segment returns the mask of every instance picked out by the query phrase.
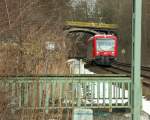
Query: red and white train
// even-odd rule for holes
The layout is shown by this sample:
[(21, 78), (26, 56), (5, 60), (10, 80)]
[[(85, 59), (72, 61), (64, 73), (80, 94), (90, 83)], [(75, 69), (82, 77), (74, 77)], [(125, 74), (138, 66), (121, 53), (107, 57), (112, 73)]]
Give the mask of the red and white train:
[(111, 65), (113, 61), (117, 58), (118, 54), (118, 47), (117, 36), (113, 35), (103, 34), (98, 34), (100, 35), (96, 35), (91, 37), (87, 40), (87, 51), (86, 56), (88, 60), (89, 61), (94, 62), (99, 65)]

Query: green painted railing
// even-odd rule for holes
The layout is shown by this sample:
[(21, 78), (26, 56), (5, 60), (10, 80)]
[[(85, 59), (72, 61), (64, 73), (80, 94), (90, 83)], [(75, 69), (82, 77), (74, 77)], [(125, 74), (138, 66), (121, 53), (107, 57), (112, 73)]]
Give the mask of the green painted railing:
[(115, 108), (130, 108), (131, 106), (131, 81), (129, 77), (116, 75), (85, 75), (79, 76), (75, 75), (73, 76), (53, 76), (21, 77), (22, 76), (14, 77), (0, 77), (0, 85), (2, 89), (7, 91), (6, 92), (13, 98), (11, 100), (15, 103), (18, 108), (31, 109), (42, 109), (49, 110), (47, 109), (68, 108), (72, 108), (76, 107), (85, 108), (106, 108), (110, 109)]

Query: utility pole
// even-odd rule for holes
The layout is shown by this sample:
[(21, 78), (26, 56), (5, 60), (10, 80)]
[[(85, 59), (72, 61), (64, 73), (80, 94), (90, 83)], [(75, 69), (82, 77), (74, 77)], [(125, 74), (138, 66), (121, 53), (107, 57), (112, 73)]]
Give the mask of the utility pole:
[(142, 95), (141, 89), (142, 91), (141, 86), (141, 27), (142, 11), (142, 0), (133, 0), (133, 5), (132, 9), (133, 7), (132, 16), (132, 98), (133, 96), (132, 103), (132, 120), (140, 120), (141, 106), (141, 93)]

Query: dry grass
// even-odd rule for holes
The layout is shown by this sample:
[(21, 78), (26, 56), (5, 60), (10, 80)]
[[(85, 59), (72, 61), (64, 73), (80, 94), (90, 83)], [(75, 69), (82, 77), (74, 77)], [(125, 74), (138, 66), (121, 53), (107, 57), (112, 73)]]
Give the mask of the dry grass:
[[(22, 0), (18, 3), (19, 7), (14, 10), (13, 8), (14, 6), (9, 3), (9, 0), (4, 0), (4, 5), (6, 17), (4, 18), (1, 17), (0, 19), (4, 19), (8, 21), (8, 26), (5, 22), (2, 26), (6, 27), (0, 31), (0, 35), (3, 42), (0, 43), (0, 75), (12, 75), (10, 74), (18, 75), (28, 75), (35, 74), (33, 75), (42, 74), (68, 74), (68, 68), (66, 64), (65, 64), (68, 57), (68, 51), (70, 47), (68, 41), (65, 37), (63, 33), (63, 19), (64, 15), (63, 12), (66, 13), (65, 7), (66, 1), (61, 1), (56, 3), (54, 0), (50, 2), (46, 0), (45, 1), (39, 0), (34, 0), (32, 1), (28, 0), (25, 2)], [(46, 42), (53, 42), (56, 46), (55, 50), (46, 50)], [(13, 1), (15, 2), (11, 4), (17, 5), (17, 2)], [(48, 11), (51, 11), (48, 16)], [(10, 11), (13, 10), (13, 12)]]
[[(46, 1), (38, 0), (28, 0), (25, 2), (21, 0), (22, 4), (16, 1), (12, 2), (8, 0), (4, 0), (0, 5), (4, 8), (5, 17), (0, 16), (1, 21), (9, 21), (0, 24), (1, 28), (0, 33), (1, 42), (0, 40), (0, 75), (34, 75), (57, 74), (69, 74), (69, 69), (66, 63), (71, 45), (70, 43), (63, 33), (63, 19), (66, 8), (64, 8), (66, 4), (66, 0), (64, 0), (57, 2), (54, 0), (50, 1), (44, 0)], [(8, 88), (4, 89), (1, 84), (0, 93), (0, 97), (4, 99), (0, 99), (0, 120), (45, 120), (49, 118), (54, 116), (54, 118), (59, 116), (59, 119), (62, 119), (63, 110), (54, 111), (47, 115), (46, 116), (45, 111), (40, 112), (36, 111), (29, 112), (31, 111), (18, 110), (14, 112), (12, 111), (13, 107), (9, 106), (14, 96), (9, 95)], [(46, 49), (47, 42), (55, 43), (55, 50), (50, 50)], [(14, 8), (17, 4), (20, 8)]]

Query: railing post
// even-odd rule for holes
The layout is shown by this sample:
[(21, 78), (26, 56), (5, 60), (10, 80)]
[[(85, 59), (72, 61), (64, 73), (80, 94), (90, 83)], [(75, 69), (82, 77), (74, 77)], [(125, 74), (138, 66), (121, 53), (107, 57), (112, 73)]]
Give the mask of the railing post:
[(109, 82), (108, 84), (109, 92), (109, 96), (108, 94), (109, 100), (109, 112), (112, 112), (112, 82)]
[(142, 9), (142, 0), (133, 0), (133, 4), (132, 19), (133, 19), (132, 24), (132, 120), (140, 120), (141, 104), (141, 77), (140, 79), (141, 71), (140, 73), (141, 59), (140, 61), (141, 57), (141, 25)]

